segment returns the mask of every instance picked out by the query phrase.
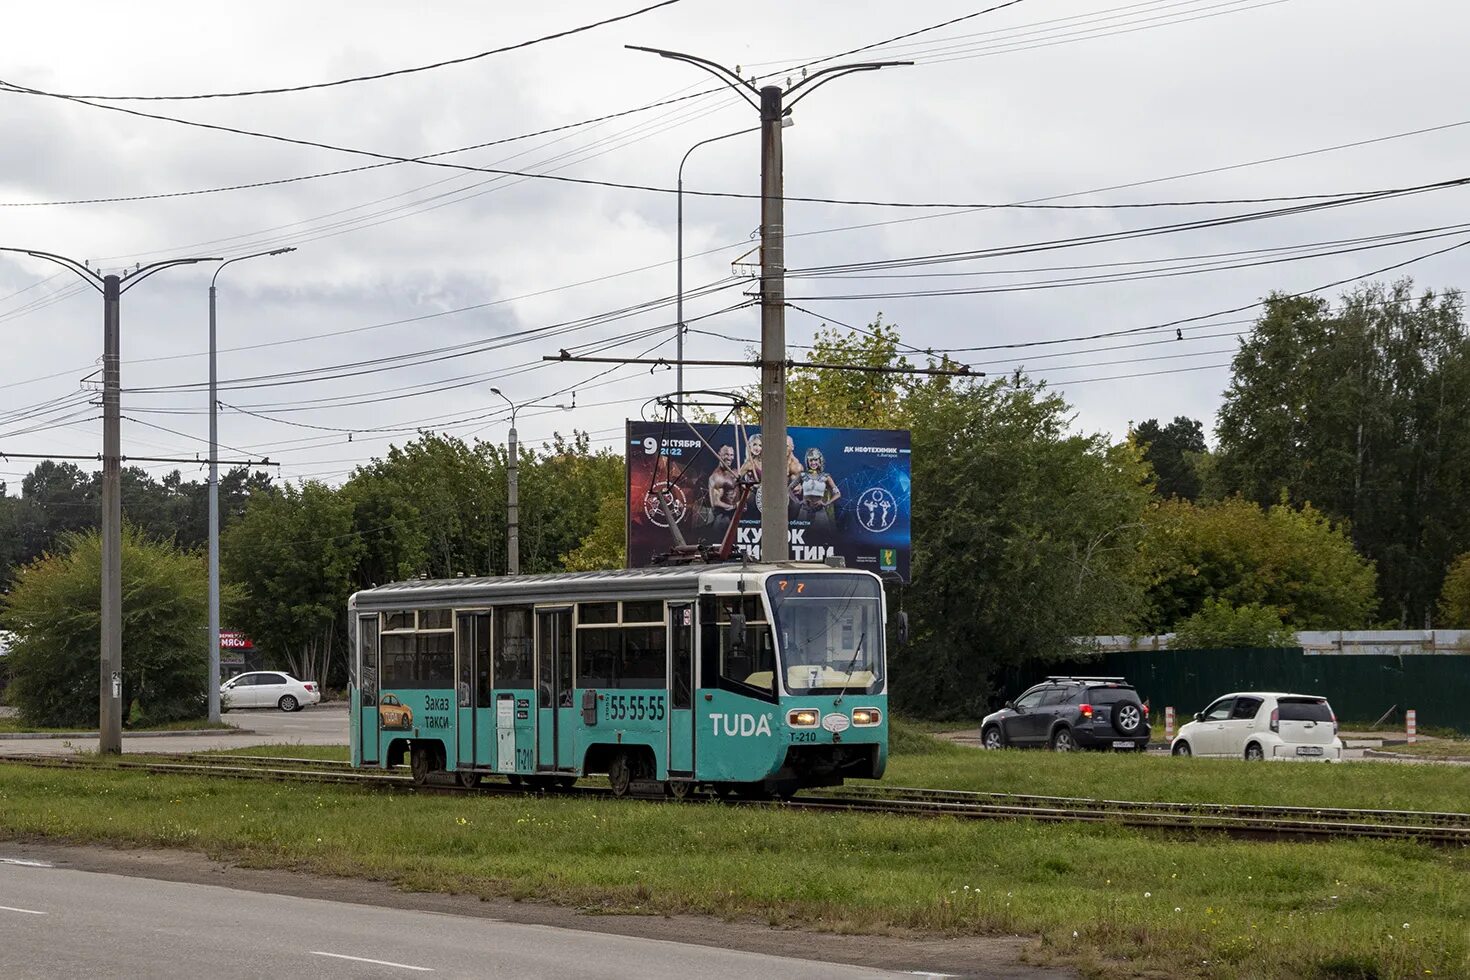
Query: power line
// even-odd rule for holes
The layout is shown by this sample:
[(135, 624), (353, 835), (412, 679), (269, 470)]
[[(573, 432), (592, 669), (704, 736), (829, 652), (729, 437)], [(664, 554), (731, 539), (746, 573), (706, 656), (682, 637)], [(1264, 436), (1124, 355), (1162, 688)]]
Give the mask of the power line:
[(495, 55), (523, 49), (542, 43), (563, 38), (629, 19), (680, 2), (680, 0), (662, 0), (633, 11), (569, 29), (469, 55), (424, 65), (344, 78), (325, 82), (253, 90), (179, 95), (65, 95), (70, 99), (92, 99), (100, 101), (189, 101), (236, 98), (291, 93), (323, 89), (430, 71), (471, 62)]

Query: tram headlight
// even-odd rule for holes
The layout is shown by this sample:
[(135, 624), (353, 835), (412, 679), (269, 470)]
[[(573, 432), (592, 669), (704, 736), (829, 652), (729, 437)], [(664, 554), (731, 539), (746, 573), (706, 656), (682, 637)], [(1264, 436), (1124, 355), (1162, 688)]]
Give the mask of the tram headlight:
[(819, 724), (820, 712), (814, 709), (796, 709), (788, 712), (788, 726), (795, 728), (814, 728)]
[(880, 709), (874, 708), (855, 708), (852, 713), (853, 725), (861, 727), (872, 727), (880, 724), (882, 720), (882, 713)]

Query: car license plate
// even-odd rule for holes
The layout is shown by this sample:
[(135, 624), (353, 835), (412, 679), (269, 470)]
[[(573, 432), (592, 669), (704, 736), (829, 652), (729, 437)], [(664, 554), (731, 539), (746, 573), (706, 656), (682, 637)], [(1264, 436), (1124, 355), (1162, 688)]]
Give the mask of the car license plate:
[(1296, 753), (1301, 756), (1320, 756), (1324, 753), (1321, 746), (1297, 746)]
[(1117, 749), (1131, 749), (1135, 747), (1135, 743), (1131, 741), (1112, 741), (1112, 748)]

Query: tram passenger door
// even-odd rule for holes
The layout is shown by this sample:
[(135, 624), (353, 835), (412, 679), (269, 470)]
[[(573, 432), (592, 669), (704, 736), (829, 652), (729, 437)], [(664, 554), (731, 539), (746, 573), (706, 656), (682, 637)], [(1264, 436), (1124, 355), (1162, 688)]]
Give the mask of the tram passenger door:
[(565, 607), (557, 609), (537, 609), (537, 770), (571, 769), (575, 710), (572, 703), (572, 631), (571, 608)]
[(379, 617), (375, 615), (359, 617), (356, 672), (358, 680), (357, 702), (352, 727), (357, 730), (360, 764), (368, 766), (380, 766), (379, 742), (380, 722), (378, 703), (378, 687), (380, 674), (379, 641)]
[(670, 777), (692, 777), (694, 772), (693, 690), (694, 686), (694, 607), (692, 603), (670, 603), (667, 608), (669, 636), (669, 667), (667, 674), (669, 681), (668, 768)]
[(493, 735), (494, 720), (490, 709), (490, 660), (489, 651), (491, 620), (489, 613), (459, 613), (456, 622), (456, 751), (457, 767), (462, 769), (492, 765), (493, 759), (488, 743)]

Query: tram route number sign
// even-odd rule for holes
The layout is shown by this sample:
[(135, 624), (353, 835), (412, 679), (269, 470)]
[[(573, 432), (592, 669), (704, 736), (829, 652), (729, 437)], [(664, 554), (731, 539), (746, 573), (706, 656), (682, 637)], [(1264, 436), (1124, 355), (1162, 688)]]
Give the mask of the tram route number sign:
[(603, 696), (603, 718), (607, 721), (644, 721), (659, 722), (666, 719), (666, 696), (662, 694), (614, 694), (610, 693)]

